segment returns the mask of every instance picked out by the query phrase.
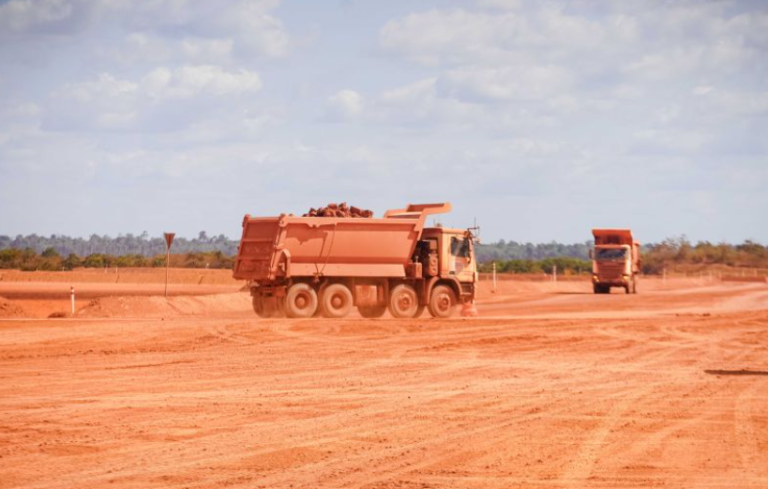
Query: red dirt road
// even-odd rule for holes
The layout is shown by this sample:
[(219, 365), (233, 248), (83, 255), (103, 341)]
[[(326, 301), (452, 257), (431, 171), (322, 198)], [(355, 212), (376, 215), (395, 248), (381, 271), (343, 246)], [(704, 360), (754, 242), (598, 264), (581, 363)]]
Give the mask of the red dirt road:
[(202, 488), (634, 488), (768, 488), (768, 285), (646, 282), (640, 295), (592, 296), (586, 283), (542, 284), (502, 284), (498, 294), (482, 293), (479, 318), (448, 320), (258, 320), (246, 309), (248, 300), (202, 301), (209, 312), (190, 316), (0, 320), (0, 488)]

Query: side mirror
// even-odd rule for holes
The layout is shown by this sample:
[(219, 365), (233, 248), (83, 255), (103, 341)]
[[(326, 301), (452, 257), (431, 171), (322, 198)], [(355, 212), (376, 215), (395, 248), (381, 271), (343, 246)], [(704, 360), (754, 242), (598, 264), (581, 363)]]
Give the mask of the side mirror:
[(589, 249), (589, 250), (588, 254), (590, 259), (594, 259), (594, 254), (593, 249)]

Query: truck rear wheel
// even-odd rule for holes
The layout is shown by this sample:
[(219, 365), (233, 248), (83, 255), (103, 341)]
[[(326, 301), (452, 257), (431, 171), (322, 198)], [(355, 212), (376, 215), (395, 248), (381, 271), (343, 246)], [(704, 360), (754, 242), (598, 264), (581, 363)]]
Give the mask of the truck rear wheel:
[(430, 296), (429, 305), (429, 311), (432, 316), (438, 318), (447, 318), (453, 315), (455, 311), (456, 301), (454, 292), (450, 287), (443, 285), (439, 285), (434, 287)]
[(367, 318), (379, 318), (383, 316), (387, 310), (387, 306), (359, 306), (358, 311), (362, 317)]
[(353, 297), (349, 288), (346, 285), (339, 283), (327, 285), (322, 291), (320, 302), (320, 306), (324, 317), (331, 318), (343, 318), (349, 314), (353, 306)]
[(280, 300), (274, 297), (264, 297), (257, 295), (252, 297), (252, 305), (255, 313), (262, 318), (272, 318), (281, 317), (283, 314), (283, 301)]
[(419, 305), (418, 295), (412, 286), (405, 284), (401, 284), (394, 287), (390, 294), (389, 309), (391, 315), (396, 318), (413, 318), (423, 310)]
[(255, 313), (260, 317), (265, 317), (264, 314), (264, 308), (262, 300), (260, 296), (252, 296), (252, 306)]
[(637, 279), (633, 277), (632, 284), (632, 292), (633, 294), (637, 294)]
[(291, 318), (311, 318), (317, 310), (318, 306), (318, 299), (315, 290), (309, 285), (305, 283), (296, 283), (289, 288), (285, 300), (285, 311), (287, 316)]

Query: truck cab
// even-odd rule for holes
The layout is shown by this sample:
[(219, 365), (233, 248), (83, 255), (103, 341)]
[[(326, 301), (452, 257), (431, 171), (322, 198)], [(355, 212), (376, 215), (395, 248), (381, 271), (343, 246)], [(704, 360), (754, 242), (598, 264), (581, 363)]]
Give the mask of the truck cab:
[[(451, 228), (435, 227), (433, 228), (425, 228), (418, 248), (424, 276), (430, 278), (437, 278), (451, 284), (460, 303), (474, 301), (474, 285), (478, 278), (475, 255), (474, 237), (470, 230)], [(425, 243), (428, 248), (434, 249), (437, 260), (437, 266), (425, 267), (424, 254), (423, 249), (426, 245), (420, 243)]]

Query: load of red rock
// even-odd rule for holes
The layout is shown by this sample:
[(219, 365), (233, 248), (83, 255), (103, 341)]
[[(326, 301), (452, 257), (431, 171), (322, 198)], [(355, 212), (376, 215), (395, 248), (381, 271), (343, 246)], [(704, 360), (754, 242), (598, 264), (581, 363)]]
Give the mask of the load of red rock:
[(363, 209), (353, 206), (349, 206), (345, 203), (337, 204), (331, 203), (324, 207), (319, 207), (318, 209), (312, 208), (305, 214), (303, 214), (303, 217), (330, 217), (353, 218), (372, 218), (374, 213), (370, 210)]

